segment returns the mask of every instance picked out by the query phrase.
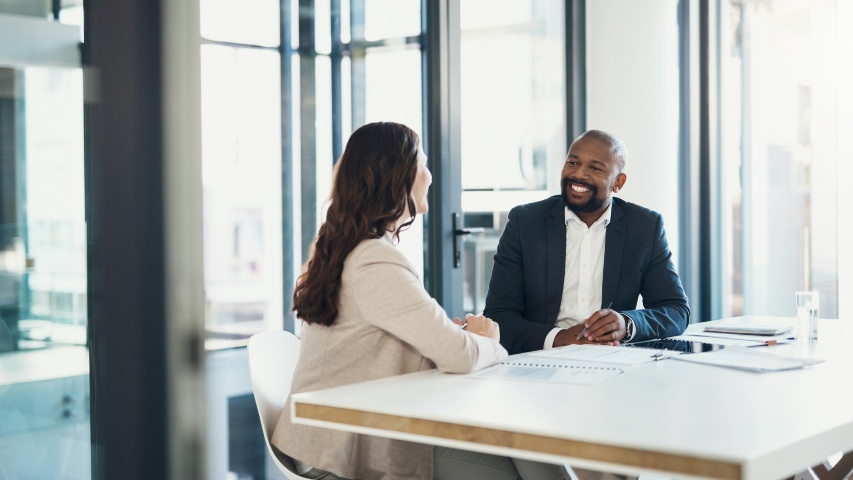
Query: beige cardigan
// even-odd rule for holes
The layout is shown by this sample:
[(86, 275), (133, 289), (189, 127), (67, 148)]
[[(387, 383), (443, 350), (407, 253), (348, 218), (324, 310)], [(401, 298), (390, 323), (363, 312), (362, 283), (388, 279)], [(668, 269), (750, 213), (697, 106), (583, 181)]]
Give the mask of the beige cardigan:
[[(338, 317), (331, 327), (305, 324), (301, 336), (301, 350), (293, 380), (292, 394), (435, 368), (451, 373), (467, 373), (503, 360), (508, 353), (497, 341), (464, 331), (451, 321), (436, 301), (429, 296), (411, 263), (392, 244), (390, 234), (382, 238), (362, 241), (348, 256), (344, 265)], [(427, 445), (292, 424), (290, 404), (288, 400), (270, 440), (282, 452), (307, 464), (349, 479), (431, 479), (433, 474), (433, 448)]]

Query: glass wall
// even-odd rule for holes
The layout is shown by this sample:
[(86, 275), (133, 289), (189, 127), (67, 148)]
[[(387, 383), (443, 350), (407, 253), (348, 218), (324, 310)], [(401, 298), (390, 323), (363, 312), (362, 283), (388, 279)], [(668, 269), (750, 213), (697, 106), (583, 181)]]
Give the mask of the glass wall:
[(463, 305), (466, 312), (482, 312), (493, 262), (493, 256), (509, 210), (517, 205), (544, 199), (559, 192), (559, 176), (566, 153), (564, 19), (563, 2), (550, 0), (504, 1), (464, 0), (460, 2), (461, 126), (462, 207), (467, 227), (484, 227), (484, 233), (465, 238), (465, 280)]
[[(297, 2), (201, 0), (202, 162), (207, 349), (208, 478), (273, 478), (250, 393), (244, 345), (250, 334), (289, 325), (288, 288), (298, 273), (323, 214), (334, 164), (351, 131), (366, 122), (388, 120), (406, 124), (424, 134), (423, 7), (421, 0), (315, 0), (307, 10)], [(89, 308), (84, 140), (83, 77), (79, 55), (81, 2), (37, 2), (10, 0), (0, 5), (0, 265), (0, 477), (30, 479), (91, 479), (87, 329)], [(842, 43), (837, 1), (776, 0), (761, 2), (720, 0), (720, 94), (721, 244), (723, 317), (752, 313), (792, 316), (792, 291), (807, 288), (821, 290), (823, 317), (839, 316), (839, 280), (843, 230), (839, 174), (852, 162), (838, 150), (852, 124), (838, 102), (850, 95), (837, 70)], [(465, 239), (465, 310), (482, 312), (494, 250), (510, 208), (559, 193), (559, 172), (567, 150), (564, 3), (557, 0), (460, 0), (461, 123), (461, 140), (462, 204), (467, 227), (484, 227), (484, 233)], [(631, 154), (624, 198), (662, 212), (674, 252), (678, 244), (678, 0), (598, 0), (587, 3), (587, 127), (611, 130), (625, 141)], [(426, 251), (420, 217), (399, 245), (422, 272)]]
[[(422, 70), (423, 44), (421, 34), (421, 0), (341, 0), (342, 12), (350, 14), (349, 18), (342, 14), (342, 23), (348, 23), (350, 40), (346, 42), (348, 32), (342, 28), (341, 43), (347, 68), (343, 69), (341, 90), (343, 98), (349, 98), (351, 103), (342, 112), (341, 123), (350, 127), (342, 129), (341, 144), (345, 144), (350, 132), (365, 123), (380, 121), (391, 121), (405, 124), (417, 132), (423, 142), (423, 100)], [(415, 222), (401, 237), (399, 247), (423, 277), (424, 245), (423, 216), (417, 216)], [(425, 149), (427, 157), (431, 153)]]
[[(300, 324), (287, 309), (289, 290), (310, 250), (310, 244), (325, 214), (334, 164), (352, 130), (369, 121), (394, 121), (406, 124), (422, 135), (423, 126), (421, 4), (419, 0), (315, 1), (312, 8), (299, 8), (299, 2), (257, 1), (236, 3), (217, 0), (201, 0), (202, 117), (202, 172), (204, 195), (204, 272), (207, 303), (206, 322), (206, 349), (208, 443), (206, 447), (208, 478), (279, 478), (266, 455), (249, 383), (244, 345), (253, 333), (291, 327), (299, 334)], [(421, 218), (402, 237), (400, 247), (422, 272), (424, 248)]]
[[(13, 1), (0, 3), (0, 207), (0, 478), (33, 479), (91, 479), (89, 404), (89, 355), (87, 345), (88, 296), (87, 253), (88, 235), (85, 212), (83, 77), (78, 46), (82, 35), (78, 15), (61, 15), (60, 8), (49, 12), (47, 3)], [(70, 10), (79, 11), (80, 5), (67, 5)]]
[(208, 341), (212, 348), (261, 330), (280, 328), (282, 322), (281, 157), (281, 111), (279, 35), (279, 6), (276, 0), (258, 0), (239, 4), (210, 0), (201, 2), (201, 33), (207, 41), (202, 46), (202, 173), (204, 197), (204, 254)]
[(720, 280), (724, 316), (755, 314), (790, 316), (794, 315), (793, 295), (796, 290), (818, 290), (821, 294), (820, 316), (828, 318), (839, 317), (839, 173), (839, 135), (853, 127), (839, 112), (839, 101), (850, 86), (838, 80), (840, 27), (837, 1), (776, 0), (768, 2), (721, 1), (720, 70), (721, 143), (720, 147), (721, 185), (721, 260), (723, 271)]
[(269, 463), (248, 377), (248, 369), (244, 346), (251, 335), (261, 331), (282, 329), (284, 318), (282, 292), (285, 272), (283, 268), (282, 191), (282, 78), (280, 40), (280, 3), (276, 0), (255, 0), (239, 3), (217, 0), (201, 0), (200, 5), (201, 54), (202, 164), (204, 279), (206, 302), (206, 409), (207, 423), (206, 462), (207, 478), (266, 478)]

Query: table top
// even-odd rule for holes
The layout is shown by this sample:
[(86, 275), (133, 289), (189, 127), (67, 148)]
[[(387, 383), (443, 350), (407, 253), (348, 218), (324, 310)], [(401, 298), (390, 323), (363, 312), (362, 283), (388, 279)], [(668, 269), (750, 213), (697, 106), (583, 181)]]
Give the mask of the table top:
[(846, 345), (853, 336), (853, 321), (820, 320), (820, 341), (815, 345), (788, 344), (756, 348), (783, 355), (822, 358), (827, 361), (804, 369), (767, 373), (757, 373), (670, 360), (641, 364), (594, 386), (525, 381), (477, 379), (464, 375), (443, 374), (434, 370), (293, 395), (294, 422), (388, 437), (526, 458), (627, 473), (662, 472), (681, 477), (750, 479), (783, 478), (838, 452), (853, 450), (853, 350)]

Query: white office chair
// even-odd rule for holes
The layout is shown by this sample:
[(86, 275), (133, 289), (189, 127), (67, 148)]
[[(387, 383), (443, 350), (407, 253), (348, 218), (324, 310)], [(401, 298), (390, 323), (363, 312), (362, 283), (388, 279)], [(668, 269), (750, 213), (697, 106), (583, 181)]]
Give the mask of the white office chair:
[(289, 395), (293, 375), (299, 354), (300, 340), (287, 331), (271, 331), (257, 334), (250, 338), (247, 349), (252, 388), (259, 414), (266, 445), (273, 462), (286, 477), (291, 480), (306, 479), (296, 473), (293, 463), (281, 458), (274, 452), (270, 443), (270, 437)]

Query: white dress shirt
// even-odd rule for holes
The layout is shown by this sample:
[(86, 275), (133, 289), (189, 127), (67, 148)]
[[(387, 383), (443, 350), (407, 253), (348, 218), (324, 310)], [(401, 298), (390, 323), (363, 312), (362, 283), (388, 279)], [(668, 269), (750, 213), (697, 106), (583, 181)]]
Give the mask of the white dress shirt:
[(611, 219), (611, 207), (609, 206), (590, 228), (570, 210), (565, 207), (566, 237), (566, 252), (564, 286), (560, 309), (555, 326), (545, 339), (543, 349), (552, 349), (555, 337), (559, 331), (576, 325), (588, 318), (596, 311), (602, 308), (602, 291), (606, 233), (606, 228)]

